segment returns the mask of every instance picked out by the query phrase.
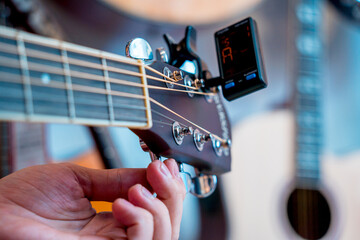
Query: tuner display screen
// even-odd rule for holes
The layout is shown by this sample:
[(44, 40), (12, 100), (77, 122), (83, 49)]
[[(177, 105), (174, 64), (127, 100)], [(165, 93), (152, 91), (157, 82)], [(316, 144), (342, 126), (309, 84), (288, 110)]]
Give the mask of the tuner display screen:
[(221, 30), (215, 33), (215, 38), (220, 72), (224, 97), (231, 100), (250, 93), (259, 89), (266, 87), (266, 82), (264, 78), (260, 50), (257, 38), (257, 31), (255, 22), (252, 18), (248, 18)]
[(256, 69), (256, 61), (254, 49), (252, 41), (252, 37), (249, 24), (242, 24), (235, 28), (236, 31), (226, 31), (219, 35), (218, 41), (221, 57), (222, 71), (222, 78), (230, 78), (239, 73), (239, 69), (242, 69), (243, 71)]

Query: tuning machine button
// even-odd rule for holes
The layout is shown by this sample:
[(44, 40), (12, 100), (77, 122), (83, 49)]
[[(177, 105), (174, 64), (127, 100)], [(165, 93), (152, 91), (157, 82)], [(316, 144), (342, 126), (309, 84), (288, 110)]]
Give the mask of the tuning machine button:
[(179, 123), (176, 121), (175, 121), (172, 126), (172, 131), (175, 142), (179, 145), (181, 145), (185, 136), (194, 134), (193, 133), (193, 128), (191, 127), (181, 127)]
[(207, 197), (212, 194), (215, 190), (217, 185), (217, 177), (214, 175), (207, 175), (200, 173), (196, 176), (192, 178), (190, 174), (184, 170), (184, 167), (182, 163), (179, 164), (179, 169), (180, 175), (184, 183), (186, 190), (187, 194), (189, 192), (195, 196), (199, 198), (203, 198)]
[(125, 53), (126, 51), (126, 56), (131, 58), (138, 59), (146, 61), (150, 61), (153, 60), (153, 52), (149, 43), (145, 40), (141, 38), (136, 38), (129, 41), (126, 46)]

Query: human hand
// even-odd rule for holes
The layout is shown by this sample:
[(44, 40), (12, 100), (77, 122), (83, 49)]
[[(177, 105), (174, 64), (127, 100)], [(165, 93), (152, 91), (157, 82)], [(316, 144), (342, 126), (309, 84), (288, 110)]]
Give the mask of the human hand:
[[(172, 158), (163, 162), (155, 161), (150, 164), (147, 169), (127, 169), (97, 170), (84, 168), (73, 164), (51, 164), (27, 168), (14, 173), (0, 180), (0, 239), (17, 239), (38, 240), (47, 239), (92, 240), (115, 239), (178, 239), (182, 212), (182, 206), (185, 195), (185, 187), (179, 175), (178, 166)], [(113, 201), (113, 212), (96, 213), (89, 201)], [(158, 194), (156, 199), (147, 189), (151, 189)]]

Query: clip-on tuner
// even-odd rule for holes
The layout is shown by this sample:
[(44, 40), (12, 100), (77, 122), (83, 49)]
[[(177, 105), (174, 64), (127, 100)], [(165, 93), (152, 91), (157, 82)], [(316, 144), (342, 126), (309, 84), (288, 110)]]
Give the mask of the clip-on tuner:
[(220, 30), (215, 33), (215, 39), (219, 68), (220, 76), (215, 78), (210, 78), (208, 73), (205, 69), (204, 64), (196, 53), (196, 30), (190, 26), (187, 27), (184, 39), (177, 44), (172, 39), (168, 34), (164, 36), (170, 51), (170, 59), (169, 63), (182, 69), (184, 62), (189, 60), (195, 62), (196, 66), (198, 79), (202, 80), (202, 86), (205, 91), (218, 86), (222, 86), (223, 96), (230, 101), (261, 89), (267, 87), (267, 82), (261, 54), (257, 28), (255, 20), (250, 17), (239, 22)]
[(261, 89), (267, 87), (267, 82), (261, 54), (256, 23), (253, 19), (249, 17), (239, 22), (216, 32), (215, 35), (215, 40), (220, 73), (220, 77), (205, 80), (205, 87), (221, 85), (223, 94), (226, 99), (230, 101)]

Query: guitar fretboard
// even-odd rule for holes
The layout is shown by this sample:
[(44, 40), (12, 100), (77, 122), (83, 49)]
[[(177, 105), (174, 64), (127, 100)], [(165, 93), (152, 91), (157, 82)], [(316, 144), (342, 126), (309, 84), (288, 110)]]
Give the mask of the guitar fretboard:
[(321, 105), (322, 78), (320, 68), (322, 52), (322, 45), (320, 36), (321, 32), (322, 12), (322, 0), (302, 0), (293, 2), (296, 15), (295, 30), (297, 33), (295, 36), (296, 56), (297, 56), (295, 67), (296, 97), (296, 107), (295, 105), (297, 133), (296, 142), (296, 174), (299, 181), (305, 183), (316, 183), (320, 177), (320, 164), (319, 157), (322, 145), (322, 117), (320, 109)]
[(135, 128), (149, 128), (151, 124), (151, 114), (144, 67), (140, 61), (52, 39), (46, 38), (0, 26), (0, 120), (17, 120), (35, 122), (46, 122), (73, 123), (89, 125), (120, 126)]

